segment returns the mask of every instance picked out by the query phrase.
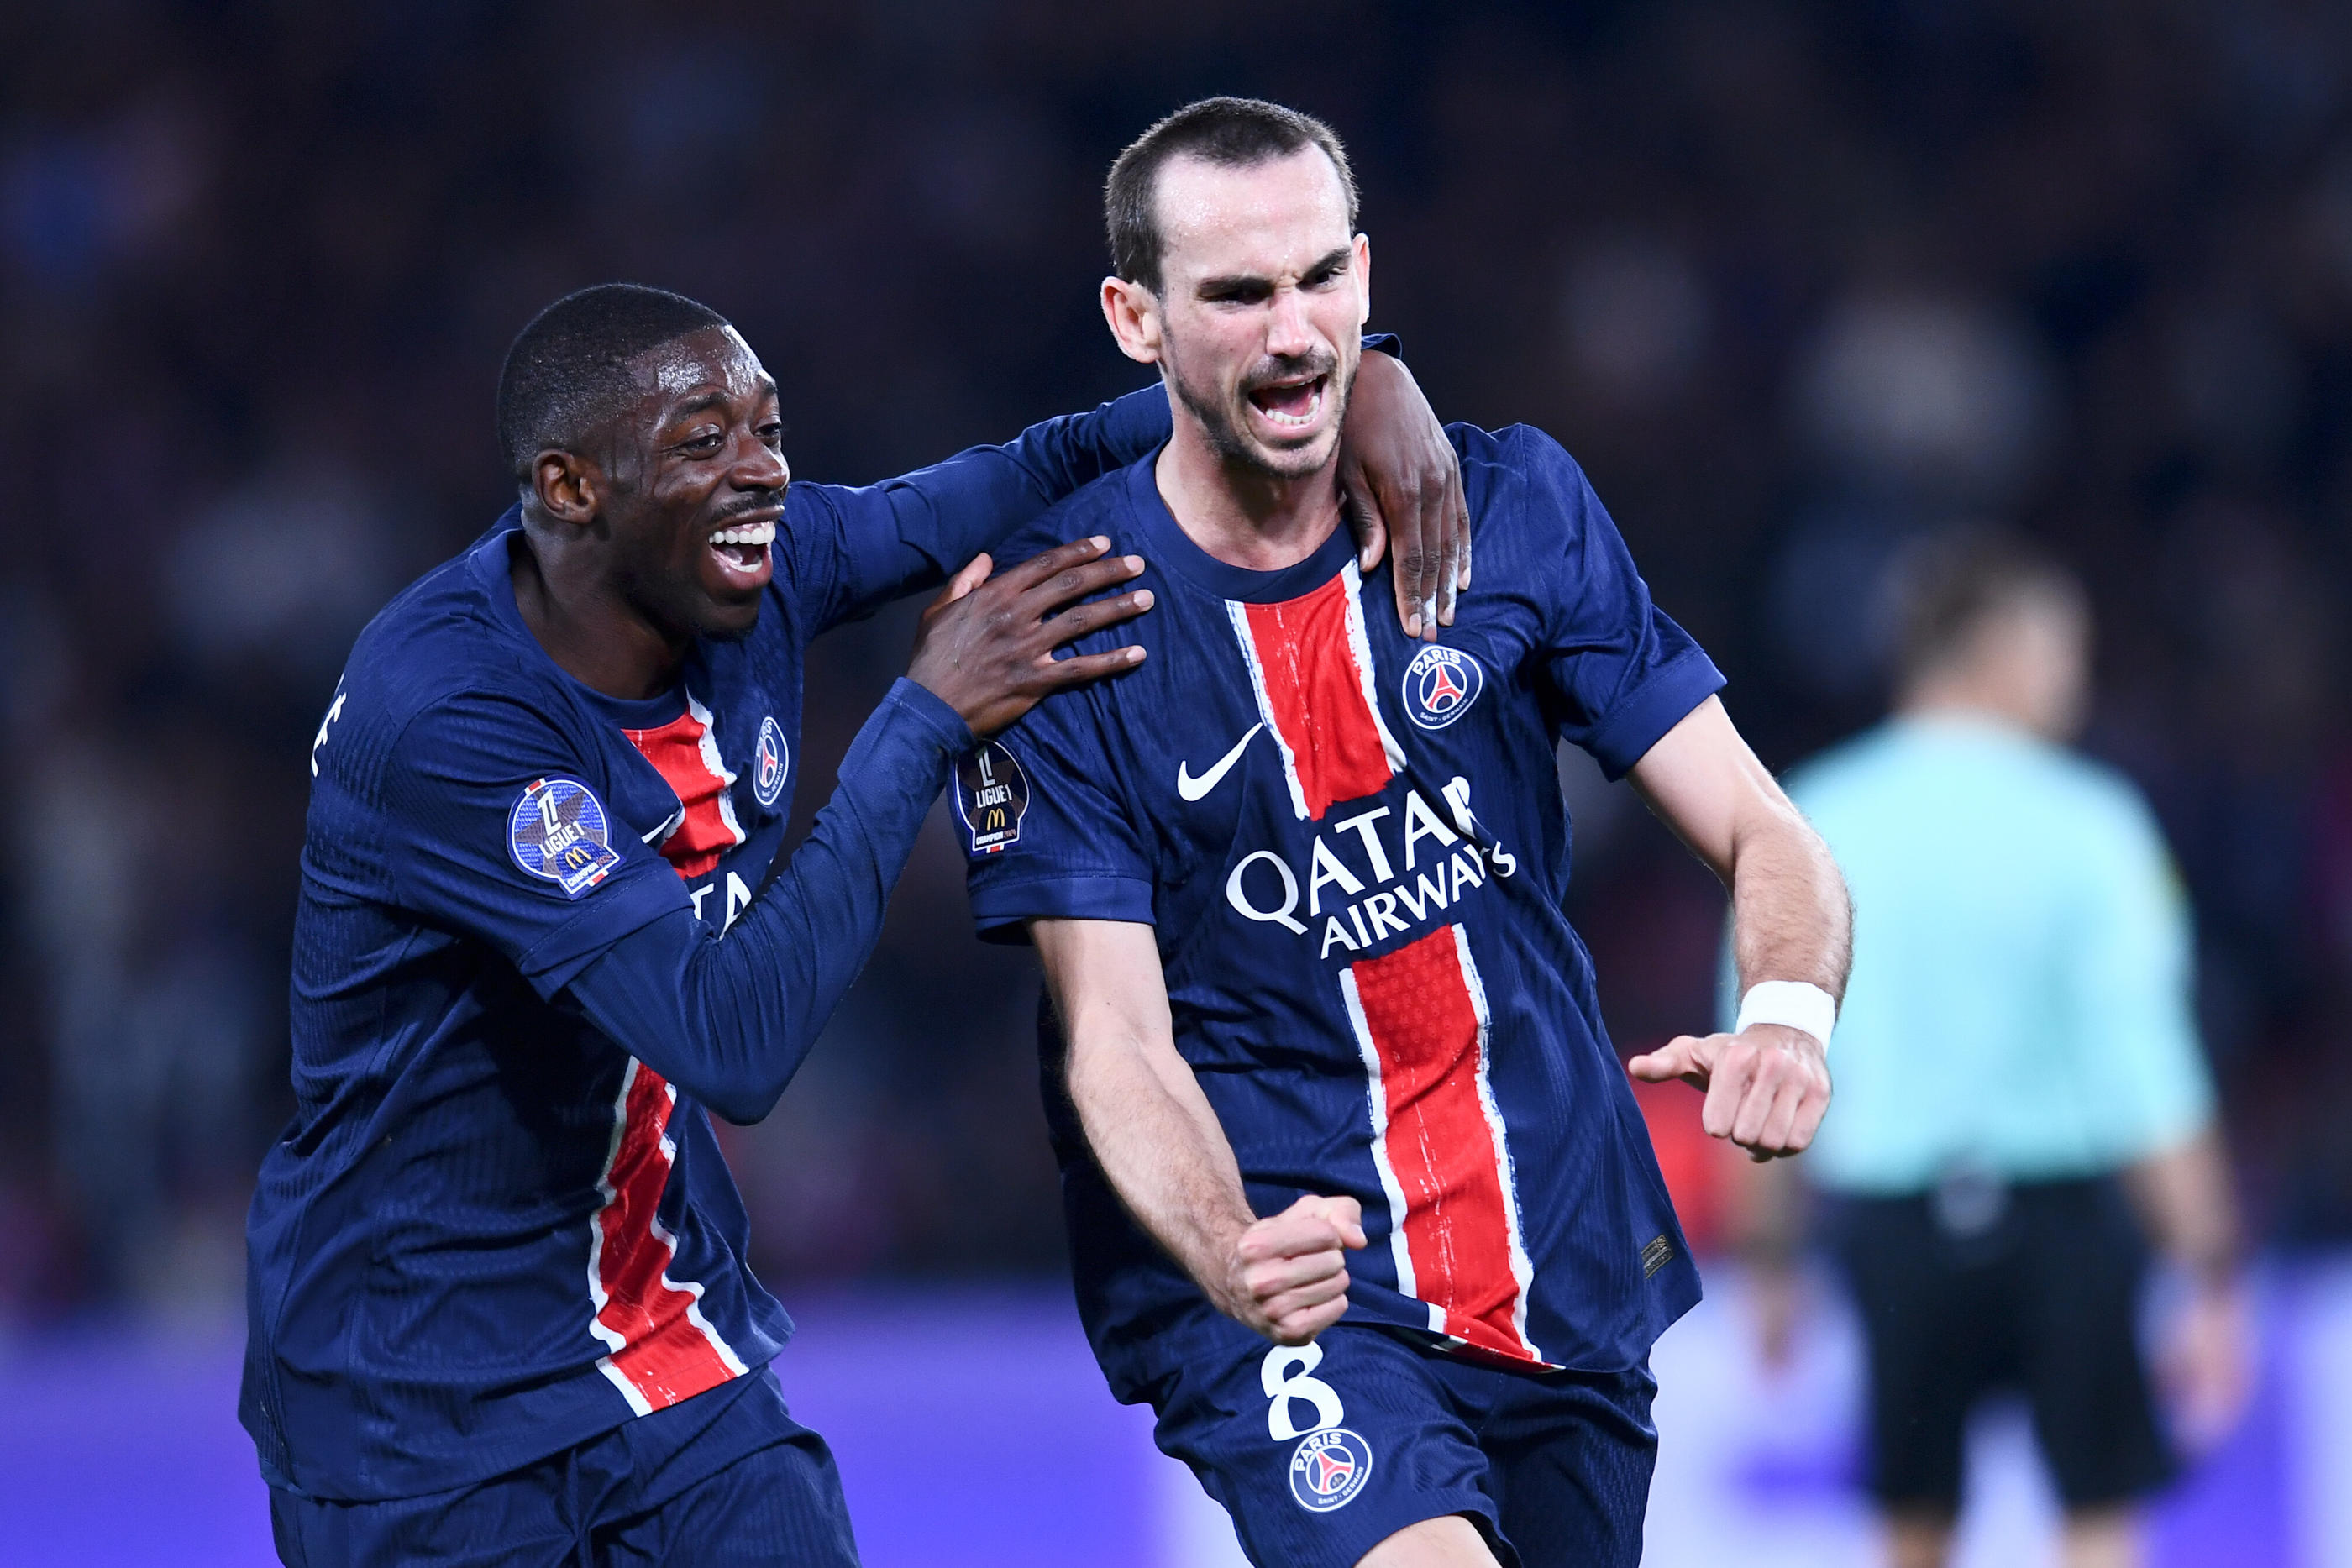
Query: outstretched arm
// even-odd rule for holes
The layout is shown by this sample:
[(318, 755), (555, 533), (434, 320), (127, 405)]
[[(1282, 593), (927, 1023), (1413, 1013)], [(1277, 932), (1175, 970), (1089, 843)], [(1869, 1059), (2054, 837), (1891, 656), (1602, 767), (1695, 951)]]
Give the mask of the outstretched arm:
[(978, 558), (928, 610), (909, 673), (863, 729), (844, 762), (836, 791), (783, 870), (719, 939), (683, 905), (615, 942), (565, 988), (571, 999), (605, 1035), (720, 1114), (742, 1124), (769, 1113), (872, 951), (891, 891), (955, 755), (973, 738), (1010, 725), (1045, 695), (1131, 668), (1143, 658), (1139, 646), (1054, 660), (1054, 647), (1149, 608), (1149, 591), (1073, 604), (1131, 577), (1141, 564), (1133, 558), (1102, 558), (1108, 540), (1094, 538), (1066, 545), (987, 580), (988, 558)]
[(1259, 1220), (1250, 1207), (1231, 1147), (1191, 1069), (1175, 1049), (1163, 972), (1151, 927), (1129, 922), (1038, 919), (1030, 926), (1068, 1043), (1068, 1089), (1094, 1155), (1135, 1219), (1188, 1271), (1218, 1310), (1281, 1343), (1305, 1343), (1344, 1313), (1348, 1283), (1343, 1250), (1365, 1245), (1360, 1208), (1354, 1198), (1305, 1196), (1280, 1215)]
[[(973, 447), (937, 464), (876, 485), (857, 487), (796, 483), (787, 496), (790, 570), (818, 629), (869, 614), (886, 603), (936, 586), (972, 556), (995, 548), (1055, 503), (1099, 476), (1144, 458), (1167, 439), (1171, 427), (1165, 392), (1154, 385), (1084, 413), (1046, 419), (1003, 445)], [(1393, 547), (1398, 612), (1409, 634), (1434, 638), (1437, 624), (1451, 624), (1455, 590), (1469, 582), (1468, 520), (1456, 456), (1437, 418), (1408, 371), (1391, 352), (1364, 355), (1342, 429), (1341, 473), (1364, 571)]]
[[(1743, 991), (1768, 980), (1800, 982), (1842, 998), (1851, 959), (1851, 913), (1846, 888), (1830, 852), (1736, 731), (1717, 697), (1709, 697), (1653, 746), (1629, 774), (1649, 806), (1725, 883), (1732, 896), (1734, 956)], [(1706, 1092), (1702, 1124), (1710, 1136), (1727, 1137), (1760, 1159), (1800, 1153), (1810, 1145), (1831, 1099), (1825, 1038), (1781, 1023), (1757, 1023), (1738, 1033), (1681, 1038), (1628, 1064), (1634, 1076), (1654, 1082), (1678, 1077)]]

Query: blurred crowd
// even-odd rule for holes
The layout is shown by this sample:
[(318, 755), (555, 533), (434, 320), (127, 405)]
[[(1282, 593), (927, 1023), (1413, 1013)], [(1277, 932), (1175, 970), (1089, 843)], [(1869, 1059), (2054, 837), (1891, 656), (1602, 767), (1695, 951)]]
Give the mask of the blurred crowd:
[[(1542, 424), (1580, 456), (1664, 602), (1725, 666), (1734, 716), (1777, 768), (1870, 721), (1885, 700), (1877, 580), (1905, 539), (1962, 517), (2011, 520), (2053, 544), (2094, 587), (2102, 682), (2090, 743), (2155, 800), (2200, 917), (2202, 1014), (2259, 1238), (2286, 1247), (2352, 1237), (2352, 728), (2341, 716), (2352, 430), (2352, 10), (2321, 0), (1517, 3), (1146, 5), (1030, 0), (669, 7), (425, 0), (366, 7), (97, 1), (0, 15), (0, 706), (8, 733), (0, 781), (0, 1322), (117, 1301), (168, 1313), (215, 1312), (241, 1291), (241, 1210), (260, 1151), (288, 1113), (283, 988), (311, 742), (352, 633), (383, 601), (504, 508), (489, 405), (503, 348), (536, 308), (571, 287), (621, 277), (685, 290), (735, 319), (782, 382), (790, 459), (803, 477), (866, 481), (1140, 384), (1097, 319), (1100, 180), (1118, 147), (1168, 108), (1216, 90), (1276, 97), (1328, 119), (1351, 145), (1375, 257), (1375, 309), (1447, 418)], [(771, 1281), (1053, 1268), (1059, 1218), (1035, 1099), (1028, 961), (971, 941), (953, 849), (940, 829), (908, 874), (884, 948), (774, 1119), (730, 1138)], [(1721, 896), (1622, 792), (1570, 758), (1562, 772), (1578, 821), (1579, 907), (1619, 1044), (1631, 1051), (1708, 1019)], [(801, 817), (908, 649), (903, 613), (840, 634), (813, 659)]]

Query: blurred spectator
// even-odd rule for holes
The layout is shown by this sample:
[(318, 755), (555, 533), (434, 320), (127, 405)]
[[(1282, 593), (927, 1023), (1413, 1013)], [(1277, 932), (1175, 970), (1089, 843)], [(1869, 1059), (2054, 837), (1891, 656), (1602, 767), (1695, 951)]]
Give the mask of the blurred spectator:
[[(1950, 1552), (1968, 1416), (1994, 1389), (2021, 1389), (2063, 1507), (2066, 1568), (2126, 1568), (2141, 1560), (2137, 1505), (2168, 1478), (2173, 1463), (2137, 1343), (2146, 1234), (2181, 1271), (2188, 1289), (2168, 1326), (2168, 1356), (2189, 1432), (2210, 1438), (2232, 1417), (2247, 1385), (2236, 1218), (2191, 1004), (2192, 946), (2187, 905), (2152, 814), (2126, 780), (2066, 751), (2088, 699), (2089, 618), (2079, 584), (2022, 540), (1976, 529), (1937, 535), (1912, 550), (1899, 576), (1899, 695), (1892, 720), (1800, 768), (1789, 787), (1839, 856), (1856, 901), (1855, 964), (1831, 1053), (1839, 1097), (1804, 1171), (1830, 1197), (1836, 1250), (1859, 1312), (1868, 1355), (1869, 1487), (1883, 1513), (1895, 1568), (1942, 1568)], [(1789, 1281), (1769, 1270), (1762, 1325), (1769, 1351), (1785, 1336)]]

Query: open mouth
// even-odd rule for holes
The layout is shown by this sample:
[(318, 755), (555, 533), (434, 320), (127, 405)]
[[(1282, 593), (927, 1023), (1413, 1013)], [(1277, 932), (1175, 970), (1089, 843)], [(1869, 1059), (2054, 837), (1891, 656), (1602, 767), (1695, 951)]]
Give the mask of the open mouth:
[(1251, 388), (1247, 395), (1252, 405), (1276, 429), (1304, 431), (1315, 425), (1322, 411), (1328, 381), (1328, 373), (1310, 376)]
[(734, 525), (716, 531), (709, 537), (709, 547), (721, 567), (730, 577), (750, 578), (761, 575), (766, 568), (768, 551), (775, 538), (776, 525), (772, 520)]

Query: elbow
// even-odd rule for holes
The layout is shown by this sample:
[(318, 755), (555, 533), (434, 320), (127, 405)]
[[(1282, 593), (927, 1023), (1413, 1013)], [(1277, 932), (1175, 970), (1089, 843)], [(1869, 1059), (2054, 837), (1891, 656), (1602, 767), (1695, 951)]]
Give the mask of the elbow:
[(761, 1122), (772, 1113), (805, 1058), (805, 1051), (771, 1051), (746, 1047), (746, 1042), (711, 1040), (702, 1056), (709, 1067), (695, 1096), (713, 1113), (734, 1125), (748, 1126)]
[(789, 1075), (751, 1083), (720, 1085), (711, 1095), (702, 1098), (705, 1107), (726, 1122), (738, 1126), (750, 1126), (765, 1119), (775, 1109), (789, 1082)]

